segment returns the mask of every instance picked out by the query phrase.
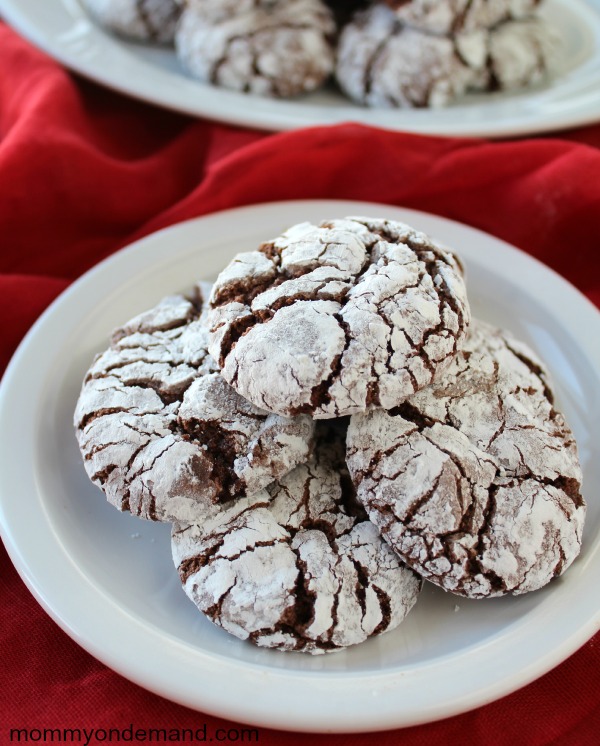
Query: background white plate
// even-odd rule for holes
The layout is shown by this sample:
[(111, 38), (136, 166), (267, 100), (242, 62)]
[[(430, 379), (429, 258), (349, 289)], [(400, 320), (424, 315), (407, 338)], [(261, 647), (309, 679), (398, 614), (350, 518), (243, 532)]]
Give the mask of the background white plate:
[[(253, 724), (300, 731), (354, 731), (383, 729), (433, 720), (475, 707), (516, 689), (553, 667), (586, 641), (600, 626), (600, 461), (594, 453), (600, 440), (600, 314), (582, 295), (552, 271), (526, 255), (481, 232), (438, 217), (395, 207), (352, 202), (309, 201), (276, 203), (233, 210), (187, 222), (148, 237), (97, 266), (68, 289), (36, 323), (13, 358), (0, 392), (0, 517), (3, 538), (18, 571), (47, 612), (84, 648), (126, 677), (170, 699), (204, 711)], [(533, 346), (546, 361), (554, 377), (560, 403), (579, 441), (589, 507), (582, 554), (565, 576), (543, 590), (518, 598), (466, 601), (427, 584), (416, 606), (400, 628), (348, 651), (317, 657), (258, 649), (236, 639), (207, 622), (184, 595), (170, 557), (169, 526), (148, 523), (115, 511), (86, 477), (72, 430), (72, 414), (83, 376), (95, 352), (105, 349), (110, 330), (173, 291), (189, 287), (194, 278), (213, 278), (236, 252), (253, 248), (298, 221), (346, 216), (351, 213), (402, 219), (455, 247), (466, 262), (470, 300), (477, 316), (510, 329)]]
[(535, 89), (510, 94), (472, 95), (458, 104), (442, 110), (374, 110), (356, 106), (332, 88), (292, 101), (283, 101), (254, 97), (204, 85), (187, 77), (181, 70), (173, 51), (124, 41), (110, 35), (90, 21), (77, 0), (0, 0), (0, 13), (27, 38), (73, 70), (119, 91), (174, 110), (240, 125), (275, 130), (283, 130), (306, 126), (353, 121), (385, 128), (430, 134), (496, 137), (550, 131), (600, 120), (600, 0), (547, 0), (543, 12), (561, 33), (563, 44), (555, 62), (556, 70), (550, 83)]

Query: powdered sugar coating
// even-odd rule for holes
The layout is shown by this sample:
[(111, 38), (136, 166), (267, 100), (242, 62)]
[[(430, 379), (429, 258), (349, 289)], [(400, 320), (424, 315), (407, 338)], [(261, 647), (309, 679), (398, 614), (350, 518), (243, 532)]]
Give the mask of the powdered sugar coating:
[(308, 416), (289, 420), (255, 408), (234, 392), (223, 380), (207, 351), (207, 333), (201, 322), (201, 300), (173, 295), (116, 331), (109, 349), (96, 358), (84, 381), (74, 418), (78, 441), (89, 478), (104, 491), (111, 505), (141, 517), (157, 521), (194, 520), (206, 505), (257, 492), (310, 456), (314, 425)]
[(379, 411), (353, 416), (347, 434), (347, 462), (360, 500), (382, 534), (403, 560), (427, 579), (454, 593), (476, 598), (536, 590), (564, 572), (579, 553), (586, 506), (580, 494), (581, 474), (575, 441), (562, 415), (554, 409), (545, 371), (534, 353), (507, 333), (474, 320), (467, 341), (444, 376), (436, 384), (414, 396), (390, 412)]
[(358, 103), (379, 108), (443, 107), (469, 91), (508, 90), (537, 83), (547, 74), (555, 47), (555, 38), (545, 22), (539, 19), (507, 22), (490, 31), (484, 30), (467, 31), (450, 37), (426, 33), (401, 23), (387, 6), (375, 5), (360, 13), (344, 28), (339, 41), (336, 68), (336, 78), (343, 92)]
[(333, 37), (335, 33), (335, 24), (330, 10), (319, 0), (289, 0), (270, 4), (261, 4), (246, 10), (244, 6), (233, 13), (220, 15), (219, 3), (193, 4), (184, 10), (175, 39), (178, 55), (183, 66), (189, 73), (205, 82), (243, 92), (275, 97), (290, 97), (316, 89), (331, 75), (334, 64)]
[(195, 525), (175, 524), (172, 536), (173, 556), (186, 593), (204, 614), (233, 635), (264, 647), (315, 653), (335, 651), (396, 627), (404, 618), (416, 600), (421, 582), (401, 564), (356, 503), (341, 455), (321, 444), (315, 457), (308, 463), (297, 468), (259, 495), (241, 500), (205, 515), (201, 523)]
[(539, 83), (545, 79), (552, 66), (552, 60), (560, 43), (559, 33), (540, 20), (532, 20), (508, 22), (501, 25), (490, 33), (488, 50), (492, 87), (504, 90), (510, 90)]
[(238, 255), (217, 279), (211, 297), (207, 323), (211, 330), (210, 351), (220, 363), (222, 375), (241, 395), (264, 409), (288, 416), (306, 412), (317, 418), (337, 417), (375, 407), (389, 408), (429, 383), (450, 364), (465, 335), (470, 316), (461, 269), (452, 253), (425, 235), (399, 222), (365, 218), (324, 221), (318, 226), (307, 223), (297, 225), (256, 251)]
[(505, 21), (525, 18), (531, 16), (539, 5), (541, 0), (384, 0), (396, 13), (398, 19), (419, 29), (439, 34), (454, 35), (460, 33), (492, 28)]
[(169, 44), (173, 42), (176, 24), (180, 13), (179, 3), (175, 0), (82, 0), (83, 4), (100, 24), (121, 35), (145, 41), (150, 41)]
[(374, 5), (359, 15), (344, 28), (339, 41), (336, 68), (336, 78), (343, 92), (356, 102), (378, 108), (401, 107), (443, 106), (464, 93), (473, 83), (476, 74), (456, 53), (454, 41), (450, 38), (428, 35), (399, 24), (393, 12), (383, 5)]

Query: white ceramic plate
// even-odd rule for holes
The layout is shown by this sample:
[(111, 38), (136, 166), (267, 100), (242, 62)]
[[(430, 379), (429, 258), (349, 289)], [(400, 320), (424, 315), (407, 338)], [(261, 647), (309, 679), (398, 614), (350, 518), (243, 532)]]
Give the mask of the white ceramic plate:
[[(529, 682), (566, 658), (600, 628), (600, 461), (594, 453), (600, 440), (600, 314), (579, 292), (546, 267), (495, 238), (445, 219), (395, 207), (352, 202), (309, 201), (276, 203), (233, 210), (187, 222), (152, 235), (98, 265), (63, 293), (36, 323), (13, 358), (0, 391), (0, 520), (3, 538), (16, 567), (42, 606), (77, 642), (113, 669), (154, 692), (199, 710), (258, 725), (301, 731), (367, 731), (415, 724), (455, 714), (497, 698)], [(194, 278), (213, 278), (236, 252), (253, 248), (298, 221), (346, 216), (351, 213), (402, 219), (457, 248), (466, 263), (470, 298), (476, 316), (510, 329), (533, 346), (546, 361), (554, 377), (559, 401), (579, 441), (589, 507), (583, 552), (564, 577), (542, 590), (519, 598), (466, 601), (427, 584), (414, 610), (397, 630), (344, 652), (318, 657), (259, 649), (233, 638), (204, 619), (183, 593), (170, 556), (169, 526), (148, 523), (115, 511), (86, 477), (72, 430), (72, 415), (83, 376), (95, 353), (105, 348), (110, 330), (166, 295), (189, 287)]]
[(77, 0), (0, 0), (0, 11), (23, 35), (70, 68), (112, 88), (147, 101), (190, 114), (241, 125), (274, 130), (283, 130), (306, 126), (354, 121), (389, 129), (441, 135), (498, 137), (550, 131), (600, 120), (600, 0), (547, 0), (544, 13), (561, 33), (563, 42), (555, 62), (555, 70), (549, 83), (535, 89), (510, 94), (474, 95), (449, 108), (440, 110), (374, 110), (355, 106), (332, 88), (292, 101), (281, 101), (249, 96), (204, 85), (187, 77), (181, 70), (173, 51), (123, 41), (112, 36), (90, 21)]

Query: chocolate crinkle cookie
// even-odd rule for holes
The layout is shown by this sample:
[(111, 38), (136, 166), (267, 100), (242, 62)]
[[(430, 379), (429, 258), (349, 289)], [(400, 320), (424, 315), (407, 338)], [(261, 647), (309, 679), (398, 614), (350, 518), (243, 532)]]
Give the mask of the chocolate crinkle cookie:
[(227, 0), (207, 0), (206, 4), (192, 0), (185, 8), (178, 27), (175, 42), (178, 55), (183, 66), (191, 75), (205, 82), (242, 92), (274, 97), (291, 97), (317, 89), (332, 74), (334, 66), (333, 40), (337, 29), (331, 11), (321, 0), (279, 0), (275, 2), (244, 2), (229, 13), (231, 2)]
[(581, 475), (574, 438), (562, 415), (556, 410), (543, 366), (530, 350), (507, 333), (475, 320), (466, 343), (440, 381), (387, 412), (381, 410), (353, 416), (348, 431), (347, 462), (360, 499), (372, 520), (403, 561), (427, 579), (449, 591), (472, 598), (524, 593), (540, 588), (565, 571), (579, 553), (586, 505), (580, 493)]
[(426, 235), (396, 221), (357, 217), (296, 225), (258, 250), (238, 255), (221, 274), (213, 287), (207, 321), (211, 331), (210, 351), (220, 364), (222, 376), (243, 396), (258, 406), (287, 417), (307, 413), (316, 418), (337, 417), (375, 407), (388, 408), (427, 385), (449, 365), (466, 335), (470, 314), (461, 267), (453, 254)]
[(555, 35), (543, 20), (538, 18), (503, 23), (491, 30), (482, 30), (445, 36), (423, 32), (399, 20), (394, 12), (384, 5), (374, 5), (356, 16), (344, 29), (339, 39), (336, 69), (336, 78), (343, 92), (359, 104), (382, 108), (443, 107), (469, 91), (509, 90), (540, 82), (547, 74), (556, 45)]
[(146, 519), (162, 521), (182, 520), (193, 521), (206, 506), (257, 492), (310, 456), (314, 426), (310, 417), (283, 418), (252, 406), (227, 385), (207, 351), (208, 335), (201, 322), (202, 302), (199, 289), (191, 299), (180, 295), (168, 297), (151, 310), (135, 318), (115, 332), (109, 349), (96, 358), (84, 381), (74, 416), (77, 438), (89, 478), (104, 491), (111, 505)]
[(169, 44), (173, 42), (176, 26), (180, 12), (180, 0), (82, 0), (83, 5), (101, 25), (121, 35), (135, 39), (160, 43)]
[(398, 19), (419, 29), (439, 34), (455, 35), (460, 33), (492, 28), (505, 21), (530, 17), (540, 4), (542, 0), (382, 0), (391, 8), (395, 10)]
[(209, 511), (198, 524), (175, 523), (172, 534), (173, 558), (187, 595), (209, 619), (237, 637), (249, 640), (259, 646), (312, 653), (334, 652), (396, 627), (416, 602), (421, 583), (414, 573), (406, 568), (382, 539), (357, 502), (343, 460), (343, 445), (320, 439), (314, 457), (268, 487), (263, 493)]

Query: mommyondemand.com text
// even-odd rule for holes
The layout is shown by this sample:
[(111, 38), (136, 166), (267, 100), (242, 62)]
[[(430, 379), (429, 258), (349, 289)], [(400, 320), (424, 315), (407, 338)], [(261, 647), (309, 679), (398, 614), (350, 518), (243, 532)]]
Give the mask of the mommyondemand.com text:
[(16, 727), (10, 729), (10, 743), (57, 743), (81, 744), (85, 746), (101, 743), (227, 743), (257, 743), (259, 739), (258, 729), (246, 728), (217, 728), (210, 730), (205, 724), (197, 728), (179, 728), (173, 727), (139, 728), (131, 724), (124, 728), (67, 728), (22, 728)]

